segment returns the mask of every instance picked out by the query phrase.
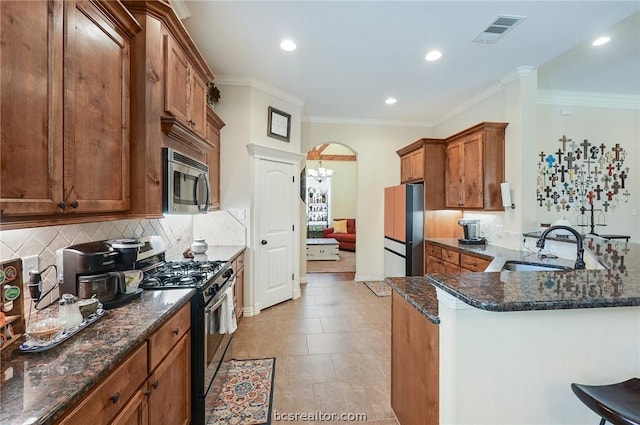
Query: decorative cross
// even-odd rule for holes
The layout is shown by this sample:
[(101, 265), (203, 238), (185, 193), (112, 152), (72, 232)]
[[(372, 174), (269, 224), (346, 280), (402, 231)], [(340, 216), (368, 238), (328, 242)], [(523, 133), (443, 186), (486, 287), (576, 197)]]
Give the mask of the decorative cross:
[(565, 159), (567, 163), (567, 168), (571, 169), (573, 165), (573, 161), (575, 160), (575, 157), (572, 152), (568, 152), (565, 156)]
[(612, 162), (614, 158), (614, 153), (610, 151), (608, 152), (606, 152), (606, 158), (607, 162)]
[(568, 172), (568, 171), (563, 164), (558, 171), (559, 172), (561, 176), (560, 180), (561, 182), (565, 182), (565, 173)]
[(563, 193), (567, 193), (568, 187), (569, 187), (569, 183), (568, 182), (564, 182), (562, 186), (564, 187)]
[(574, 151), (578, 149), (579, 148), (579, 144), (574, 141), (572, 141), (569, 146), (571, 151)]
[(602, 174), (602, 172), (600, 171), (598, 166), (594, 167), (594, 171), (591, 172), (591, 175), (592, 173), (594, 177), (594, 181), (597, 181), (599, 173), (600, 174)]
[(585, 159), (583, 160), (584, 164), (587, 164), (587, 171), (589, 175), (591, 172), (591, 164), (595, 163), (592, 160), (585, 156)]
[(604, 201), (602, 204), (604, 208), (604, 211), (607, 212), (608, 212), (608, 208), (611, 204), (607, 201)]
[(578, 159), (578, 161), (581, 157), (581, 153), (583, 152), (579, 149), (577, 149), (573, 152), (576, 154), (576, 159)]
[(601, 181), (604, 182), (604, 188), (605, 190), (609, 189), (609, 182), (613, 180), (612, 179), (610, 176), (606, 175), (602, 177)]
[(549, 198), (550, 196), (550, 192), (551, 194), (552, 190), (548, 185), (544, 190), (544, 191), (546, 194), (546, 198)]
[(551, 155), (549, 155), (545, 158), (545, 162), (547, 162), (548, 166), (548, 168), (552, 168), (554, 163), (556, 162), (556, 158)]
[(591, 204), (593, 204), (593, 199), (595, 196), (593, 191), (589, 191), (587, 195), (587, 197), (589, 200), (588, 202)]
[(556, 181), (558, 180), (558, 176), (556, 174), (552, 174), (550, 178), (552, 185), (552, 187), (555, 187), (556, 185)]
[(611, 187), (613, 190), (614, 194), (618, 194), (618, 191), (621, 187), (620, 183), (616, 180), (611, 186)]
[(590, 145), (591, 147), (591, 143), (589, 143), (587, 139), (583, 139), (585, 140), (579, 145), (583, 147), (583, 156), (586, 158), (588, 155), (588, 149)]
[(541, 192), (536, 199), (539, 201), (539, 206), (542, 207), (543, 205), (543, 200), (546, 199), (542, 196)]
[(560, 196), (557, 191), (554, 191), (552, 197), (551, 195), (552, 200), (553, 198), (554, 204), (558, 204), (558, 200), (560, 197)]
[(542, 175), (538, 175), (537, 180), (537, 186), (539, 187), (543, 187), (544, 185), (544, 176)]
[(625, 196), (625, 203), (628, 203), (628, 199), (631, 194), (628, 190), (625, 189), (625, 192), (622, 193), (623, 196)]
[(563, 198), (560, 202), (561, 205), (563, 209), (566, 209), (567, 205), (567, 201)]
[(615, 152), (615, 160), (618, 161), (620, 160), (620, 152), (623, 151), (623, 147), (622, 149), (618, 143), (612, 149), (613, 152)]
[(622, 171), (619, 175), (619, 179), (621, 182), (621, 188), (625, 189), (625, 180), (628, 176), (625, 171)]
[(598, 159), (598, 163), (599, 163), (601, 169), (603, 169), (604, 168), (604, 164), (607, 162), (604, 156), (600, 156)]
[(558, 163), (559, 165), (562, 161), (563, 151), (559, 148), (557, 152), (554, 153), (558, 156)]
[(606, 148), (606, 146), (603, 142), (599, 147), (600, 147), (600, 151), (604, 153)]
[(565, 207), (565, 210), (568, 211), (571, 209), (571, 205), (567, 203)]
[(594, 193), (595, 191), (597, 195), (597, 200), (601, 200), (601, 195), (600, 195), (603, 190), (600, 186), (599, 183), (594, 190), (593, 188)]
[(566, 135), (563, 135), (561, 139), (557, 139), (561, 142), (562, 142), (562, 150), (565, 151), (566, 151), (566, 145), (568, 142), (572, 142), (572, 139), (567, 139)]
[(608, 170), (608, 175), (611, 176), (612, 176), (613, 170), (616, 168), (611, 164), (607, 164), (609, 165), (605, 168)]
[(551, 211), (551, 206), (553, 205), (550, 200), (547, 200), (546, 204), (544, 205), (547, 207), (547, 211)]
[(572, 203), (573, 203), (575, 199), (574, 198), (575, 192), (574, 188), (570, 188), (568, 192), (569, 198), (569, 202)]
[(606, 194), (607, 198), (608, 201), (612, 201), (614, 194), (612, 191), (608, 191)]
[(545, 155), (543, 151), (540, 151), (542, 152), (538, 155), (540, 158), (540, 162), (543, 162), (545, 157)]
[(599, 150), (597, 146), (593, 146), (590, 148), (591, 158), (592, 159), (597, 159), (598, 157)]
[(569, 180), (572, 181), (573, 181), (575, 176), (576, 170), (574, 168), (570, 168), (568, 171), (569, 175)]

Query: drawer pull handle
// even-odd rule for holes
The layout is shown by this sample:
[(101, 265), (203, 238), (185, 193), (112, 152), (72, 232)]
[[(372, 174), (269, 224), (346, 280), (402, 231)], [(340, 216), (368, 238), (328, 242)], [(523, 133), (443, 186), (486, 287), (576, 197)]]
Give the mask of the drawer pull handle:
[(143, 394), (147, 397), (149, 397), (151, 394), (151, 390), (148, 390)]
[(179, 333), (179, 328), (175, 328), (172, 332), (173, 334), (177, 336)]
[(153, 388), (156, 389), (158, 388), (159, 382), (157, 379), (152, 385)]
[(75, 209), (76, 208), (78, 208), (79, 204), (80, 203), (76, 200), (73, 200), (70, 204), (71, 207)]
[(115, 404), (119, 401), (120, 397), (120, 393), (118, 392), (117, 392), (109, 399), (111, 400), (113, 404)]

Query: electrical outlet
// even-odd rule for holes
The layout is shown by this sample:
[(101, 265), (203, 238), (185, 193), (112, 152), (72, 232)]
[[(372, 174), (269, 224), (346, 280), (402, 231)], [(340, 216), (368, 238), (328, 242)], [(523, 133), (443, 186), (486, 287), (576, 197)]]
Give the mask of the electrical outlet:
[(29, 276), (28, 272), (31, 270), (39, 270), (39, 258), (36, 254), (31, 256), (26, 256), (22, 258), (23, 264), (23, 279), (24, 283), (28, 283)]

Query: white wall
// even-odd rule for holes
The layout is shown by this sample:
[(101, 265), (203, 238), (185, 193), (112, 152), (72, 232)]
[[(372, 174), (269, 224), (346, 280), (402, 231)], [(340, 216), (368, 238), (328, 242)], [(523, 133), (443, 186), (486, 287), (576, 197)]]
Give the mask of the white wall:
[[(245, 306), (251, 306), (256, 302), (255, 291), (252, 237), (255, 227), (251, 220), (253, 184), (253, 177), (251, 173), (251, 162), (247, 147), (250, 143), (283, 151), (299, 153), (301, 148), (301, 134), (300, 125), (302, 101), (254, 79), (242, 79), (220, 76), (215, 80), (221, 91), (221, 101), (216, 106), (216, 112), (227, 125), (221, 130), (221, 209), (231, 213), (246, 229), (247, 249), (245, 257)], [(268, 112), (269, 105), (291, 115), (290, 143), (267, 136)], [(197, 220), (194, 230), (196, 234), (216, 231), (212, 229), (202, 230), (199, 226), (215, 226), (209, 219)], [(304, 220), (300, 216), (300, 227), (304, 228)]]
[[(586, 139), (597, 145), (604, 143), (609, 149), (619, 143), (627, 153), (623, 166), (631, 168), (627, 174), (631, 177), (625, 181), (625, 187), (631, 194), (627, 203), (621, 195), (619, 205), (605, 213), (606, 227), (596, 227), (595, 232), (601, 234), (622, 234), (631, 236), (632, 241), (640, 241), (640, 218), (637, 214), (640, 207), (640, 111), (636, 109), (624, 109), (608, 107), (563, 106), (558, 104), (539, 104), (538, 109), (538, 152), (543, 151), (548, 154), (557, 151), (562, 144), (557, 140), (564, 135), (579, 143)], [(579, 211), (572, 209), (568, 212), (547, 211), (546, 207), (540, 207), (536, 202), (537, 220), (550, 223), (564, 215), (574, 227), (578, 222)], [(595, 208), (602, 208), (601, 201), (594, 201)], [(540, 158), (529, 158), (529, 163), (536, 163)], [(588, 232), (590, 228), (577, 228), (582, 232)], [(568, 114), (563, 116), (562, 109)], [(601, 213), (596, 213), (596, 217)]]
[(302, 152), (305, 153), (315, 146), (325, 143), (340, 143), (350, 148), (357, 156), (356, 201), (357, 239), (356, 262), (356, 280), (383, 280), (384, 274), (383, 247), (384, 219), (384, 187), (400, 184), (400, 162), (396, 150), (411, 143), (420, 138), (432, 136), (430, 129), (402, 127), (335, 124), (304, 122), (302, 126)]

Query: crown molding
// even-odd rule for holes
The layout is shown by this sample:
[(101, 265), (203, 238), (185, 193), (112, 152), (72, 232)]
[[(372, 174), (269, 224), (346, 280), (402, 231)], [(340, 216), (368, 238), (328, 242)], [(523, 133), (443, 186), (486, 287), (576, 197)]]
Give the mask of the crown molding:
[(169, 4), (171, 5), (179, 19), (183, 20), (192, 16), (189, 9), (184, 0), (169, 0)]
[(557, 90), (539, 89), (537, 103), (545, 105), (571, 106), (592, 107), (640, 110), (640, 95), (630, 95), (610, 93), (578, 91)]
[(401, 121), (393, 121), (370, 119), (336, 117), (314, 116), (303, 116), (302, 122), (310, 123), (325, 124), (348, 125), (375, 126), (402, 127), (432, 128), (433, 127), (432, 123)]
[(216, 84), (220, 85), (237, 86), (245, 86), (260, 90), (266, 93), (279, 98), (293, 104), (298, 107), (303, 107), (305, 100), (290, 94), (258, 79), (252, 77), (248, 77), (228, 75), (218, 75), (215, 79)]
[(306, 155), (296, 152), (282, 150), (254, 143), (246, 144), (247, 151), (250, 157), (270, 160), (275, 161), (281, 161), (289, 163), (302, 164), (306, 159)]

